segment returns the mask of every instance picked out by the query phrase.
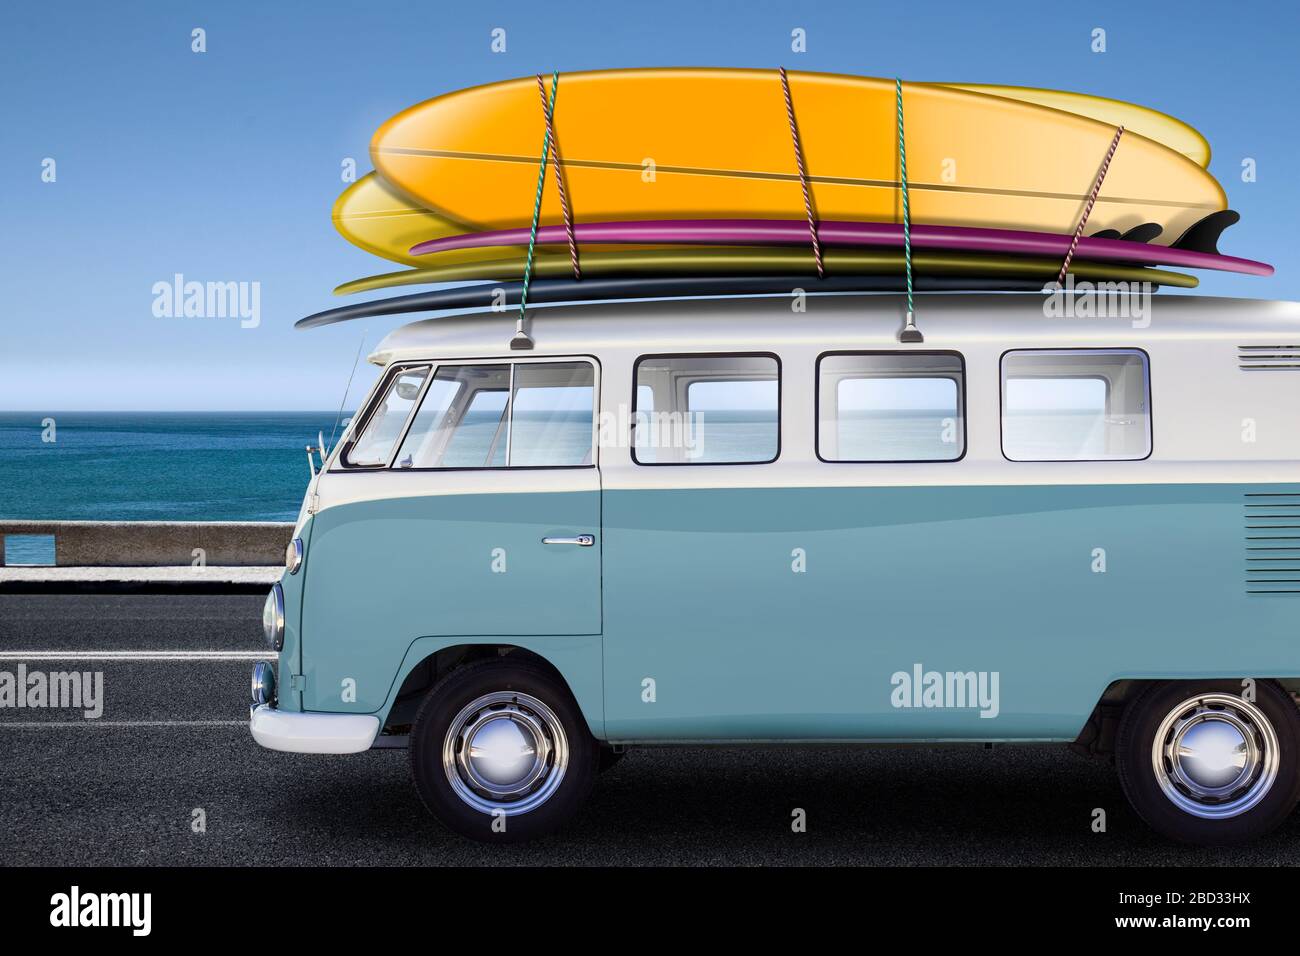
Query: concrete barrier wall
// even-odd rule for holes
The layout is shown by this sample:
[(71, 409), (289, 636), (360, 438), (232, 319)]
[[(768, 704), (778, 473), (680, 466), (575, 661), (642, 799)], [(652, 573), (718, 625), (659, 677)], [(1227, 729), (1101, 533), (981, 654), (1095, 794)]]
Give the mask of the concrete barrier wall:
[(201, 549), (203, 563), (209, 566), (274, 566), (283, 564), (285, 551), (294, 527), (292, 523), (205, 522), (0, 521), (0, 565), (4, 564), (4, 538), (9, 535), (38, 535), (55, 537), (55, 565), (62, 567), (145, 567), (194, 565), (198, 559), (194, 550)]

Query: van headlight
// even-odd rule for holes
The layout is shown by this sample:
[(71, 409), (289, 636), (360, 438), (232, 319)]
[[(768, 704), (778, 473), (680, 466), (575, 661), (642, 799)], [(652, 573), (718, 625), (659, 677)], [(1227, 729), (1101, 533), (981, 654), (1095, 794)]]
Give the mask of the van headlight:
[(264, 605), (263, 614), (264, 635), (268, 645), (277, 651), (281, 650), (283, 644), (285, 621), (285, 610), (283, 590), (280, 584), (276, 583), (269, 594)]
[(286, 549), (285, 564), (287, 570), (289, 574), (296, 574), (300, 567), (303, 559), (304, 549), (302, 540), (296, 537), (290, 541)]

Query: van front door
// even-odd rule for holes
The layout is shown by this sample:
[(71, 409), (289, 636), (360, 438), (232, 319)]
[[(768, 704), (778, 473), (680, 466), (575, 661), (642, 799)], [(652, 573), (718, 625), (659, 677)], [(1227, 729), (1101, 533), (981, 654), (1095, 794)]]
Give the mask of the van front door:
[(591, 359), (414, 364), (392, 369), (322, 482), (307, 555), (302, 634), (307, 679), (331, 687), (348, 677), (355, 679), (358, 699), (342, 709), (369, 712), (382, 703), (393, 675), (393, 652), (399, 657), (416, 638), (436, 636), (461, 638), (599, 634), (601, 630), (600, 479), (594, 450), (597, 366)]

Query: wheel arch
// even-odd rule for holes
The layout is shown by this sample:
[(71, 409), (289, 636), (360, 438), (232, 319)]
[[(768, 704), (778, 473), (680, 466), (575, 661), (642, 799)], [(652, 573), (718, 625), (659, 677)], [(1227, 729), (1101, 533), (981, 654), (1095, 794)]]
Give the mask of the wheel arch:
[(394, 688), (380, 715), (384, 734), (402, 736), (407, 734), (420, 703), (438, 680), (457, 669), (479, 661), (495, 659), (526, 660), (546, 670), (569, 690), (594, 737), (604, 739), (602, 652), (599, 637), (513, 638), (438, 639), (425, 638), (415, 641), (408, 650), (394, 682)]
[[(1138, 699), (1151, 685), (1196, 679), (1195, 678), (1123, 678), (1112, 681), (1105, 689), (1077, 737), (1069, 746), (1077, 752), (1087, 756), (1111, 756), (1114, 752), (1119, 726), (1129, 705)], [(1259, 677), (1255, 680), (1274, 682), (1295, 701), (1300, 694), (1300, 678)]]

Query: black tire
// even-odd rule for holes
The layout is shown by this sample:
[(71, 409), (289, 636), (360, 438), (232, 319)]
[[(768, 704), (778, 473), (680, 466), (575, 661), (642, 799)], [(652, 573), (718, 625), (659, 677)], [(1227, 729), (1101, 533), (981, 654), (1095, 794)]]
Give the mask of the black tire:
[[(1277, 739), (1277, 776), (1255, 804), (1231, 816), (1207, 819), (1183, 808), (1163, 788), (1153, 760), (1156, 735), (1165, 719), (1176, 710), (1187, 716), (1196, 708), (1181, 709), (1181, 705), (1205, 694), (1222, 694), (1241, 700), (1243, 685), (1240, 679), (1160, 682), (1151, 686), (1126, 708), (1117, 736), (1116, 759), (1122, 789), (1139, 816), (1156, 831), (1178, 841), (1202, 845), (1230, 845), (1254, 840), (1275, 828), (1291, 814), (1300, 799), (1300, 711), (1288, 693), (1271, 680), (1256, 681), (1254, 708), (1264, 715)], [(1173, 787), (1193, 803), (1196, 797), (1185, 788)], [(1266, 742), (1265, 731), (1253, 736), (1253, 740)], [(1243, 784), (1237, 794), (1249, 793), (1250, 787)], [(1214, 800), (1201, 804), (1215, 809)], [(1168, 760), (1161, 759), (1162, 766), (1170, 767)], [(1173, 739), (1168, 732), (1162, 738)]]
[[(599, 759), (599, 748), (567, 687), (547, 670), (533, 663), (488, 659), (452, 671), (432, 688), (418, 710), (410, 737), (410, 756), (416, 788), (427, 809), (447, 828), (469, 838), (485, 842), (521, 842), (557, 830), (575, 815), (592, 788)], [(505, 694), (518, 703), (517, 695), (527, 695), (544, 705), (563, 731), (569, 755), (556, 789), (539, 805), (522, 813), (507, 809), (490, 812), (463, 799), (449, 777), (443, 761), (444, 742), (458, 716), (473, 703), (492, 694)], [(457, 773), (464, 788), (471, 789), (463, 774)]]

